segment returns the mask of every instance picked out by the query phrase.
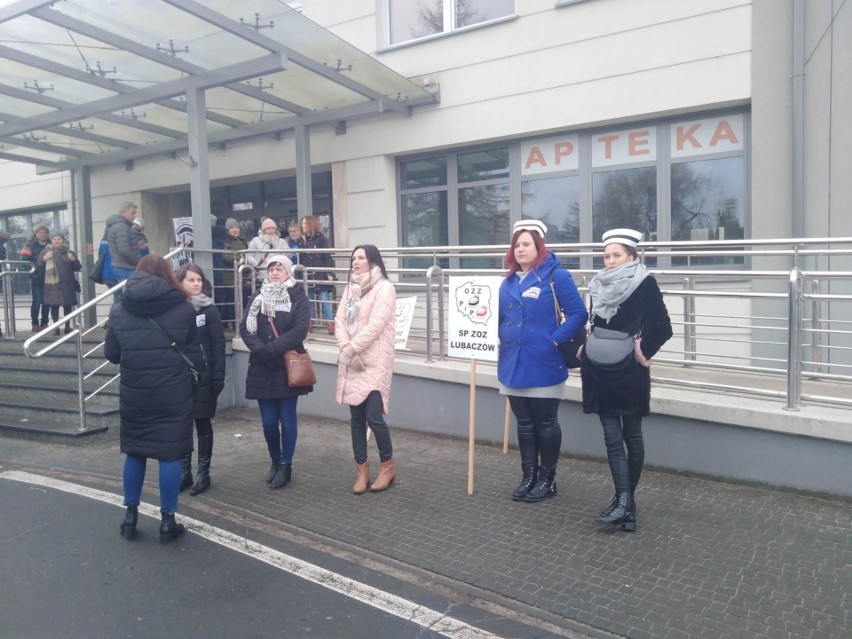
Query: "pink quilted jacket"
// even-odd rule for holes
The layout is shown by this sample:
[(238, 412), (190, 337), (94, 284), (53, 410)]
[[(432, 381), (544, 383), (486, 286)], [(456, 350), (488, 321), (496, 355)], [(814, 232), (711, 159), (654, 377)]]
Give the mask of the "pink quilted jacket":
[(394, 358), (396, 292), (393, 284), (384, 278), (362, 298), (355, 330), (350, 335), (347, 325), (349, 287), (344, 292), (335, 319), (335, 333), (338, 346), (341, 349), (350, 342), (365, 366), (364, 370), (354, 372), (351, 367), (339, 363), (336, 391), (336, 402), (352, 405), (358, 405), (364, 402), (371, 391), (378, 390), (382, 395), (384, 412), (388, 413)]

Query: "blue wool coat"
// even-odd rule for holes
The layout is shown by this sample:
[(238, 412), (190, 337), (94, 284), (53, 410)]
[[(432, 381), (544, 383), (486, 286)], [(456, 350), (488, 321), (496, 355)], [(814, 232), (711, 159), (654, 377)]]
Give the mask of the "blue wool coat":
[[(568, 370), (556, 345), (569, 341), (586, 322), (588, 317), (582, 298), (569, 272), (559, 267), (559, 259), (549, 251), (547, 257), (521, 280), (518, 273), (509, 276), (501, 283), (499, 298), (499, 337), (498, 378), (501, 383), (511, 388), (547, 387), (563, 382), (568, 378)], [(566, 317), (566, 322), (558, 325), (553, 296), (550, 285), (551, 273), (559, 305)]]

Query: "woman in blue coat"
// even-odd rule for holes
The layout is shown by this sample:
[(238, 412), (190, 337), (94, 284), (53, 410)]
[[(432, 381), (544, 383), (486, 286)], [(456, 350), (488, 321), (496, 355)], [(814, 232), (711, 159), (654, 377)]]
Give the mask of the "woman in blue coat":
[(161, 516), (160, 539), (165, 542), (182, 534), (186, 528), (175, 521), (180, 481), (180, 459), (192, 450), (192, 424), (193, 390), (188, 367), (180, 355), (194, 339), (196, 331), (195, 312), (165, 259), (154, 254), (142, 258), (129, 278), (120, 302), (111, 308), (105, 342), (105, 356), (110, 362), (120, 365), (120, 450), (126, 455), (123, 475), (125, 518), (120, 528), (122, 536), (130, 540), (136, 536), (138, 511), (148, 458), (158, 460)]
[[(539, 220), (521, 220), (514, 225), (512, 240), (506, 258), (508, 273), (500, 288), (499, 307), (499, 339), (498, 376), (501, 394), (506, 394), (517, 421), (517, 435), (522, 465), (523, 479), (512, 495), (514, 501), (538, 502), (556, 495), (555, 471), (561, 447), (561, 429), (556, 417), (569, 371), (556, 345), (569, 341), (586, 322), (587, 316), (583, 301), (570, 274), (559, 266), (559, 259), (543, 244), (547, 227)], [(556, 312), (557, 304), (566, 318), (561, 324)]]
[(216, 415), (217, 399), (225, 384), (225, 341), (224, 328), (218, 308), (211, 298), (213, 288), (200, 267), (194, 264), (186, 264), (177, 271), (176, 276), (190, 299), (196, 313), (196, 338), (187, 348), (187, 355), (201, 374), (201, 382), (195, 390), (193, 412), (198, 442), (198, 474), (193, 484), (191, 452), (181, 459), (181, 475), (180, 492), (188, 488), (191, 496), (195, 496), (206, 491), (211, 485), (209, 474), (213, 447), (213, 433), (212, 418)]

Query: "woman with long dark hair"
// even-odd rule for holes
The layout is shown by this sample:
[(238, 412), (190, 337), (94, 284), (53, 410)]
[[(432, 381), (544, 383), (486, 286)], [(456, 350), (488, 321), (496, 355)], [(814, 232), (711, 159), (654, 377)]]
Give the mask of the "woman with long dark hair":
[[(356, 480), (352, 489), (355, 494), (365, 493), (368, 487), (375, 492), (386, 489), (394, 482), (396, 469), (390, 432), (383, 416), (388, 412), (394, 359), (396, 289), (388, 277), (379, 249), (372, 245), (359, 245), (352, 250), (348, 283), (337, 311), (335, 332), (337, 344), (340, 351), (336, 392), (337, 402), (350, 405), (352, 447), (356, 466)], [(379, 452), (380, 466), (377, 476), (370, 487), (370, 471), (367, 450), (367, 425), (372, 429)]]
[(273, 490), (288, 485), (292, 477), (292, 465), (298, 434), (297, 405), (298, 397), (312, 392), (313, 386), (290, 386), (283, 358), (285, 351), (294, 350), (300, 353), (306, 352), (303, 341), (307, 338), (310, 315), (308, 297), (294, 279), (292, 262), (285, 255), (273, 254), (267, 258), (266, 277), (260, 288), (251, 299), (240, 327), (242, 340), (250, 351), (245, 398), (257, 400), (261, 415), (264, 436), (271, 461), (271, 466), (265, 480)]
[(185, 527), (175, 521), (181, 474), (180, 459), (192, 451), (192, 423), (193, 391), (189, 368), (180, 355), (194, 339), (196, 331), (195, 312), (166, 259), (152, 254), (142, 258), (129, 278), (120, 302), (111, 308), (105, 343), (105, 355), (110, 362), (120, 365), (120, 448), (126, 456), (123, 474), (125, 517), (120, 529), (122, 536), (130, 540), (137, 535), (138, 511), (148, 458), (158, 460), (161, 516), (160, 541), (165, 542), (183, 534)]
[[(586, 322), (587, 314), (581, 297), (570, 273), (560, 267), (559, 259), (545, 247), (544, 239), (548, 228), (540, 220), (531, 219), (518, 221), (514, 226), (511, 244), (506, 256), (508, 272), (500, 288), (498, 378), (501, 394), (506, 394), (517, 421), (517, 434), (523, 477), (511, 496), (514, 501), (539, 502), (556, 495), (556, 466), (561, 449), (562, 433), (556, 416), (569, 372), (557, 346), (570, 340)], [(556, 310), (557, 306), (566, 319), (562, 324)]]
[[(335, 325), (330, 298), (335, 279), (333, 271), (326, 270), (334, 267), (334, 262), (329, 251), (313, 251), (300, 254), (302, 263), (308, 270), (308, 278), (314, 282), (309, 287), (309, 295), (312, 301), (312, 318), (314, 304), (321, 308), (322, 314), (326, 322), (326, 327), (329, 334), (334, 334)], [(321, 225), (319, 219), (313, 215), (303, 216), (300, 223), (302, 234), (298, 241), (298, 248), (307, 249), (329, 249), (329, 244), (328, 240), (321, 230)]]
[(198, 443), (198, 473), (194, 483), (192, 475), (192, 452), (181, 459), (181, 475), (180, 492), (188, 488), (191, 496), (195, 496), (207, 490), (211, 484), (209, 472), (211, 463), (213, 444), (213, 434), (212, 419), (216, 413), (218, 396), (224, 388), (225, 370), (225, 338), (223, 324), (217, 307), (212, 300), (212, 285), (198, 265), (186, 264), (177, 271), (176, 277), (188, 295), (196, 313), (196, 337), (186, 350), (188, 356), (201, 375), (201, 382), (195, 389), (193, 411)]
[(644, 445), (641, 420), (650, 413), (650, 360), (672, 335), (672, 328), (662, 294), (655, 279), (638, 259), (637, 247), (643, 235), (641, 231), (620, 228), (603, 233), (604, 255), (604, 268), (596, 274), (589, 285), (593, 326), (635, 335), (634, 356), (621, 368), (610, 370), (595, 364), (584, 351), (581, 366), (583, 405), (584, 413), (598, 413), (602, 426), (615, 493), (611, 504), (594, 520), (601, 524), (620, 525), (627, 531), (636, 531), (635, 491), (640, 479), (644, 461)]

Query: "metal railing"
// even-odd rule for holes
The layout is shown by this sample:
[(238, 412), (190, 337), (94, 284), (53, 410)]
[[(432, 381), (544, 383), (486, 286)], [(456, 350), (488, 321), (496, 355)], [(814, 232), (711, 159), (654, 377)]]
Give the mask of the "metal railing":
[[(852, 238), (807, 240), (776, 240), (646, 243), (641, 256), (659, 282), (671, 316), (675, 335), (654, 359), (654, 382), (690, 388), (775, 398), (794, 411), (805, 401), (852, 406), (852, 319), (852, 266)], [(399, 295), (418, 295), (406, 353), (429, 362), (447, 359), (448, 277), (455, 275), (502, 275), (506, 246), (447, 247), (380, 248)], [(84, 353), (82, 340), (105, 321), (83, 330), (78, 319), (123, 287), (123, 283), (85, 303), (70, 315), (74, 330), (36, 352), (34, 345), (53, 331), (52, 325), (25, 341), (24, 350), (30, 357), (40, 357), (66, 341), (76, 340), (80, 378), (81, 428), (85, 429), (84, 403), (113, 382), (117, 376), (87, 396), (83, 392), (83, 382), (100, 368), (84, 377), (82, 360), (97, 352), (101, 344)], [(582, 294), (599, 268), (600, 245), (569, 244), (549, 247), (569, 266)], [(233, 318), (237, 326), (242, 318), (244, 281), (254, 290), (254, 269), (243, 260), (248, 251), (234, 252)], [(350, 249), (328, 249), (337, 266), (329, 269), (337, 275), (336, 293), (341, 294), (347, 280)], [(294, 274), (305, 289), (328, 280), (313, 280), (303, 266), (297, 264)], [(286, 253), (296, 255), (321, 249), (293, 249)], [(319, 342), (333, 338), (312, 334), (308, 338)], [(462, 268), (473, 259), (479, 268)], [(422, 268), (405, 267), (414, 259)], [(846, 268), (824, 268), (837, 263)], [(228, 251), (205, 250), (214, 254)]]

